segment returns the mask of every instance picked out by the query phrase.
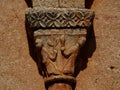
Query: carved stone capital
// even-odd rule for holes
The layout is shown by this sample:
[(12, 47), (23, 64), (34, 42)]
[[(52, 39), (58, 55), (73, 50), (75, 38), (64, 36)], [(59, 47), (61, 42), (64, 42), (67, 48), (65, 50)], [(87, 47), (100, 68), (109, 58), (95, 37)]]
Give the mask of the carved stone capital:
[(74, 85), (76, 82), (74, 75), (75, 71), (75, 61), (80, 50), (80, 49), (84, 44), (86, 40), (87, 30), (92, 23), (92, 20), (94, 16), (94, 13), (91, 11), (87, 9), (71, 8), (40, 8), (34, 7), (36, 8), (31, 8), (27, 9), (26, 14), (26, 18), (30, 26), (33, 31), (34, 36), (34, 40), (36, 48), (38, 60), (42, 63), (43, 66), (41, 70), (43, 76), (45, 81), (46, 87), (53, 83), (61, 82), (71, 84), (69, 85)]

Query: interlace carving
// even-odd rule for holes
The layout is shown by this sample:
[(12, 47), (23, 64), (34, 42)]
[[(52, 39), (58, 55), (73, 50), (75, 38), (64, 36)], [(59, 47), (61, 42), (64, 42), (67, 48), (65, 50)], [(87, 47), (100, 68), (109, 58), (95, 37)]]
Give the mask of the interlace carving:
[(30, 26), (36, 28), (48, 28), (50, 27), (55, 28), (70, 27), (87, 27), (91, 25), (91, 22), (94, 14), (92, 13), (94, 12), (85, 9), (71, 8), (72, 9), (68, 8), (69, 9), (63, 8), (56, 8), (52, 9), (46, 8), (48, 9), (44, 8), (46, 9), (42, 8), (37, 8), (31, 9), (31, 8), (27, 10), (26, 15), (27, 13), (28, 22), (30, 22)]

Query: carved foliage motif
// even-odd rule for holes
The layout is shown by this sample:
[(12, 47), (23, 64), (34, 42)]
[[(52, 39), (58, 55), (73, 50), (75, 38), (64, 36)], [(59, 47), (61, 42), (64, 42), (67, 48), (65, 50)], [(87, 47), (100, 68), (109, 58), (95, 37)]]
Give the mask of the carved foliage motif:
[(68, 8), (70, 9), (60, 8), (56, 8), (52, 9), (46, 8), (48, 9), (44, 8), (46, 9), (42, 8), (44, 9), (39, 8), (35, 8), (33, 9), (29, 8), (26, 12), (26, 16), (28, 19), (28, 21), (31, 27), (38, 28), (47, 28), (51, 27), (53, 28), (58, 27), (56, 28), (67, 27), (65, 28), (70, 27), (87, 27), (91, 25), (91, 22), (94, 14), (92, 13), (94, 12), (84, 9), (85, 10), (81, 9), (73, 8), (75, 9), (70, 8), (72, 9)]
[[(34, 31), (35, 43), (37, 48), (40, 48), (40, 52), (39, 50), (38, 53), (41, 52), (42, 56), (42, 59), (41, 59), (46, 68), (45, 72), (43, 69), (43, 76), (49, 78), (47, 77), (52, 77), (56, 76), (60, 77), (64, 75), (65, 76), (74, 76), (74, 66), (76, 58), (80, 48), (84, 43), (86, 40), (86, 36), (87, 32), (86, 29), (81, 29), (83, 30), (78, 29), (72, 30), (74, 29), (68, 30), (69, 29), (62, 30), (58, 33), (59, 30), (53, 30), (55, 29), (48, 30), (49, 29), (45, 30), (38, 29), (40, 30)], [(67, 42), (71, 42), (71, 44), (69, 43)]]

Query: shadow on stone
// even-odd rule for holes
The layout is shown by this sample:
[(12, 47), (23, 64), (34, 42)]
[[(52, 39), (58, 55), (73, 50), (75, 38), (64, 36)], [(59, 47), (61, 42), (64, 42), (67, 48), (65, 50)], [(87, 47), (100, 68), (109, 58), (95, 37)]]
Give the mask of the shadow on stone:
[(28, 7), (32, 7), (32, 0), (25, 0), (25, 2), (26, 2)]
[(85, 8), (90, 9), (92, 5), (94, 0), (85, 0)]
[[(39, 49), (36, 49), (33, 35), (33, 30), (31, 30), (31, 27), (30, 29), (28, 22), (27, 24), (27, 20), (25, 20), (25, 25), (27, 36), (28, 43), (30, 56), (31, 56), (34, 61), (36, 62), (38, 69), (39, 73), (41, 76), (44, 76), (45, 75), (46, 77), (45, 72), (44, 75), (43, 74), (43, 72), (42, 71), (46, 69), (46, 68), (42, 62), (41, 59), (42, 61), (42, 56), (39, 56), (42, 54), (36, 55), (38, 54), (37, 51)], [(37, 57), (38, 56), (40, 57)], [(38, 61), (38, 59), (39, 59), (39, 60)]]
[(85, 46), (84, 44), (80, 51), (76, 61), (76, 63), (75, 67), (76, 65), (75, 70), (75, 75), (74, 73), (75, 77), (79, 74), (79, 72), (85, 69), (86, 68), (87, 68), (88, 57), (89, 59), (93, 54), (96, 48), (96, 43), (94, 31), (93, 26), (91, 26), (88, 31), (87, 34), (88, 32), (86, 39), (86, 41)]

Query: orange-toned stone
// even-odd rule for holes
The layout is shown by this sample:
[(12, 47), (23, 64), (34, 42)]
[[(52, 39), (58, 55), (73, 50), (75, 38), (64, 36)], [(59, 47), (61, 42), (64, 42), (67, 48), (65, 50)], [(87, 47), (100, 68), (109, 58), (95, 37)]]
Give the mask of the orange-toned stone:
[[(1, 10), (0, 11), (0, 90), (45, 90), (43, 81), (41, 76), (39, 75), (37, 67), (34, 61), (31, 57), (29, 53), (27, 38), (24, 23), (25, 20), (24, 13), (27, 6), (24, 0), (1, 0), (0, 5)], [(87, 67), (85, 68), (78, 74), (77, 78), (77, 82), (76, 89), (74, 90), (120, 90), (120, 49), (119, 51), (120, 44), (119, 39), (120, 41), (120, 16), (119, 18), (120, 12), (119, 13), (120, 4), (120, 0), (94, 0), (91, 9), (95, 11), (94, 28), (94, 33), (96, 41), (96, 45), (94, 53), (91, 56), (87, 53), (86, 57), (89, 56), (88, 60)], [(91, 41), (93, 41), (93, 36), (91, 36), (87, 39), (91, 42), (88, 42), (90, 47), (88, 51), (87, 52), (93, 51), (92, 50), (94, 46), (94, 45)], [(93, 1), (93, 0), (87, 0), (89, 1)]]

